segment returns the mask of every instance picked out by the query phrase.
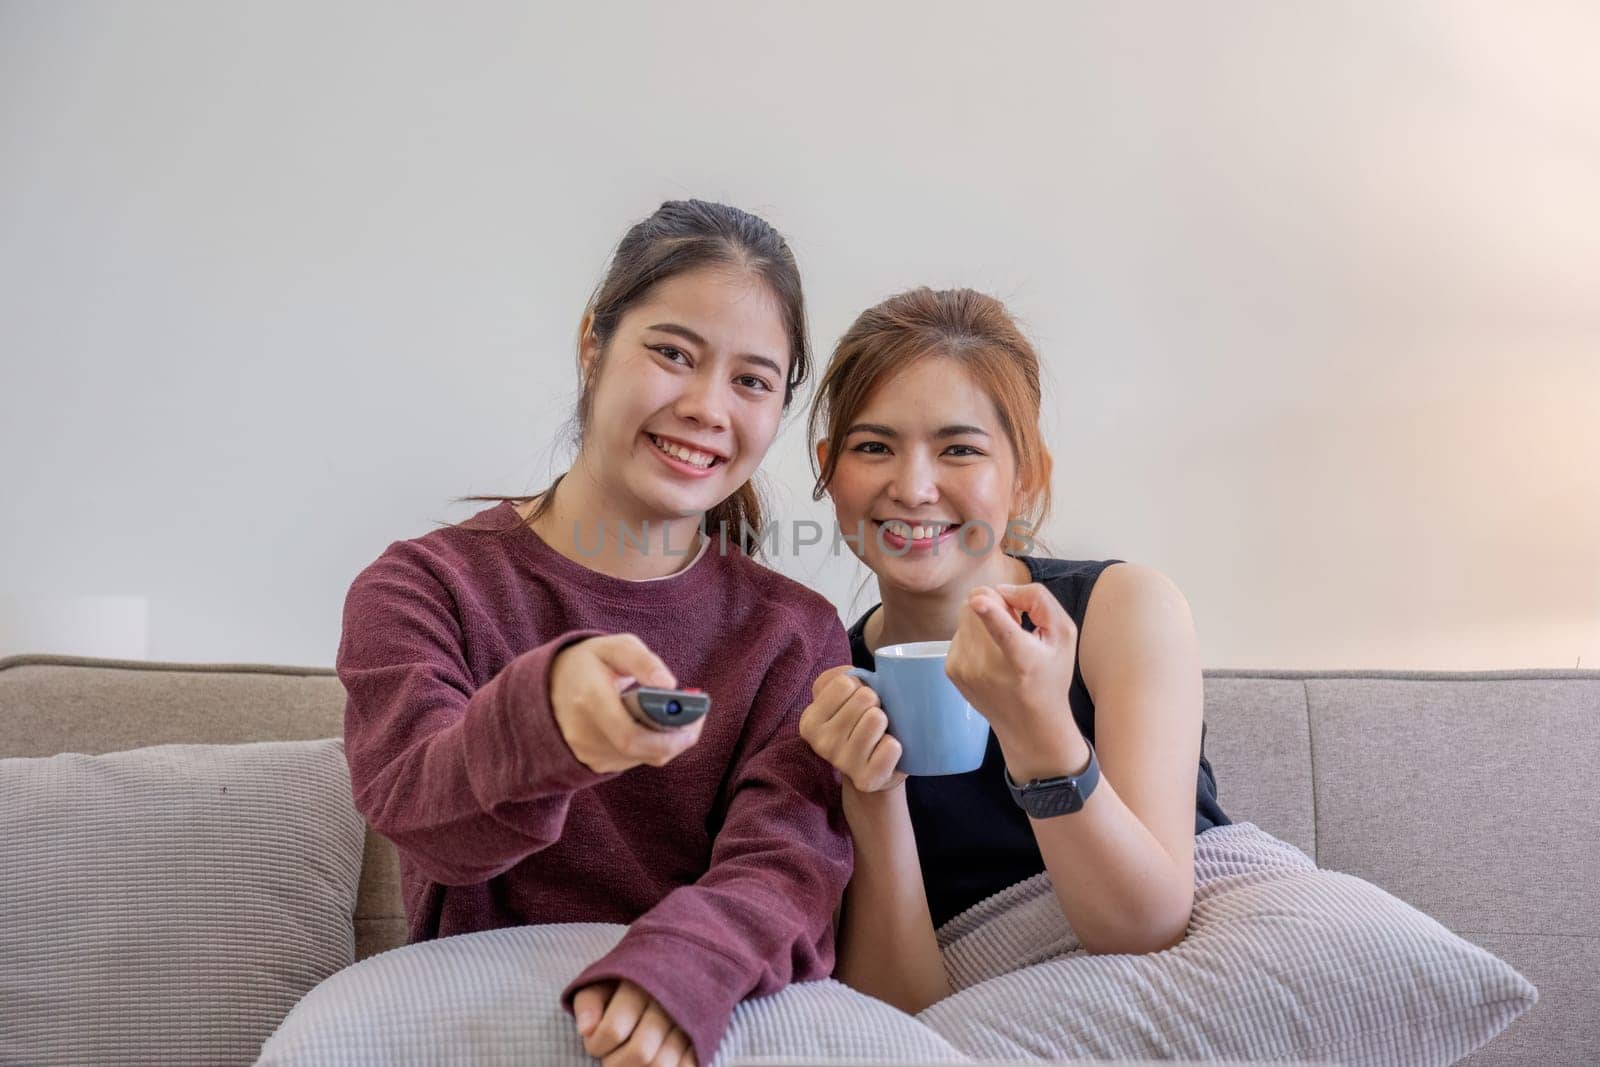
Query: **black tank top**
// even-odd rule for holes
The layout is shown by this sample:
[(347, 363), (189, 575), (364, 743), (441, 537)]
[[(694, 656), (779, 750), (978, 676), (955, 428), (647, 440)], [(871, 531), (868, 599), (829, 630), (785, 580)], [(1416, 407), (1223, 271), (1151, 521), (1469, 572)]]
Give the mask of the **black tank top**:
[[(932, 919), (936, 927), (992, 894), (1043, 871), (1044, 863), (1025, 812), (1015, 804), (1004, 782), (1005, 761), (997, 740), (991, 732), (983, 765), (978, 770), (962, 774), (908, 778), (905, 788)], [(1091, 590), (1103, 569), (1122, 560), (1075, 561), (1018, 556), (1027, 567), (1032, 581), (1041, 583), (1059, 600), (1081, 631)], [(1214, 774), (1203, 752), (1205, 726), (1197, 779), (1195, 833), (1231, 822), (1218, 805)], [(1073, 717), (1085, 738), (1094, 743), (1094, 706), (1076, 663), (1068, 696)], [(875, 670), (875, 659), (864, 640), (864, 626), (876, 607), (868, 610), (849, 630), (854, 666)]]

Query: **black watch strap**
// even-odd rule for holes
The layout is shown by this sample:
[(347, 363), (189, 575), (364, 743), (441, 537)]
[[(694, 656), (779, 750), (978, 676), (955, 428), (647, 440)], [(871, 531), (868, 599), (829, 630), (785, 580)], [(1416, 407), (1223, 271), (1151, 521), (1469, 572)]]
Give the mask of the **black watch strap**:
[(1079, 811), (1100, 781), (1100, 771), (1093, 745), (1085, 740), (1089, 751), (1089, 763), (1080, 774), (1033, 780), (1020, 786), (1013, 781), (1007, 769), (1003, 768), (1006, 785), (1016, 803), (1034, 818), (1047, 818)]

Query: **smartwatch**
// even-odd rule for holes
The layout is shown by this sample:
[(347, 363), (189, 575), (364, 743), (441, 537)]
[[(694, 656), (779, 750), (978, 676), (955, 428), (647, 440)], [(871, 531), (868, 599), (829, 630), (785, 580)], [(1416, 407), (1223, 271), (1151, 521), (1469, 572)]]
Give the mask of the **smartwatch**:
[(1093, 745), (1085, 739), (1090, 754), (1087, 768), (1075, 775), (1036, 779), (1020, 786), (1012, 780), (1008, 769), (1003, 767), (1006, 785), (1016, 803), (1031, 817), (1041, 819), (1072, 813), (1079, 810), (1100, 781), (1100, 771)]

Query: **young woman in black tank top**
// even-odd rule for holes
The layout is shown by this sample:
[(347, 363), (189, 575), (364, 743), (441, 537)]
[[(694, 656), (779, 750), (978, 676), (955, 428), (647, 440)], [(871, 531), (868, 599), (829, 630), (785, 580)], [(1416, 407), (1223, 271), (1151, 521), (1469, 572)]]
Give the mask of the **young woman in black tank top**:
[[(895, 769), (902, 751), (873, 690), (836, 668), (818, 678), (800, 726), (802, 736), (844, 775), (844, 808), (856, 845), (855, 873), (843, 907), (836, 978), (912, 1013), (949, 994), (935, 926), (1006, 886), (1047, 869), (1065, 918), (1090, 952), (1141, 953), (1165, 949), (1183, 939), (1192, 907), (1194, 834), (1228, 821), (1216, 802), (1215, 780), (1202, 754), (1202, 678), (1188, 602), (1173, 583), (1153, 568), (1123, 561), (1063, 561), (1031, 556), (1032, 534), (1049, 510), (1051, 460), (1039, 434), (1040, 376), (1037, 356), (998, 300), (972, 291), (917, 289), (865, 311), (840, 339), (810, 417), (818, 470), (817, 493), (831, 496), (845, 541), (876, 574), (883, 601), (850, 630), (855, 665), (869, 667), (883, 645), (951, 640), (946, 673), (992, 728), (984, 765), (971, 773), (910, 779)], [(1038, 794), (1044, 780), (1081, 775), (1076, 796), (1059, 785)], [(1011, 789), (1037, 783), (1025, 803)]]

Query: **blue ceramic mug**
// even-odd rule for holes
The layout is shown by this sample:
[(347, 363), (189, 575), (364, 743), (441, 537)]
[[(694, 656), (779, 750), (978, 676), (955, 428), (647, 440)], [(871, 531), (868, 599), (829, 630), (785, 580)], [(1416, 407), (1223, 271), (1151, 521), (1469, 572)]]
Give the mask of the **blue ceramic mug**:
[(877, 671), (853, 668), (848, 673), (875, 690), (888, 718), (888, 731), (904, 748), (897, 769), (909, 775), (926, 776), (973, 772), (983, 763), (990, 725), (966, 700), (944, 672), (950, 641), (933, 641), (884, 646), (875, 653)]

